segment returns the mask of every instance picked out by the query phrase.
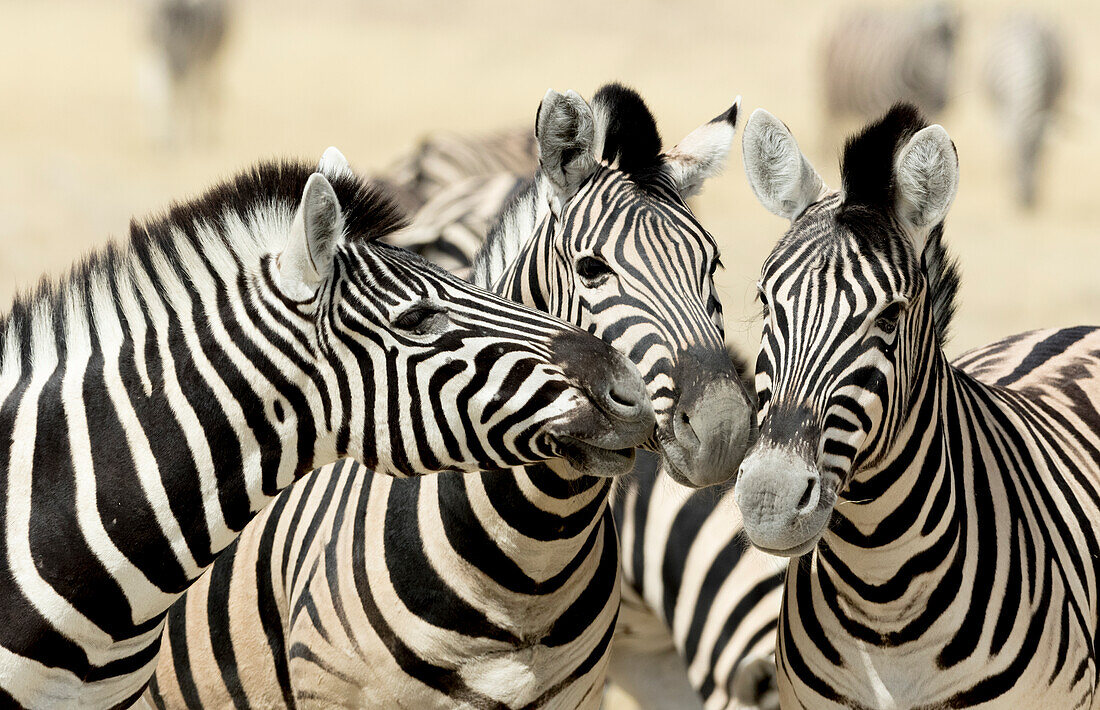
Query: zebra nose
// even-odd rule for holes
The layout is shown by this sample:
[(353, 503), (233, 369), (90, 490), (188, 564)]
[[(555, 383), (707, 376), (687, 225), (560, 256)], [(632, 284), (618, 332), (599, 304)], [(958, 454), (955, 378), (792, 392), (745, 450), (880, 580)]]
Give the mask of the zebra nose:
[[(560, 336), (554, 342), (555, 360), (607, 420), (606, 424), (617, 430), (621, 436), (642, 436), (642, 440), (650, 436), (655, 425), (655, 416), (651, 399), (643, 379), (636, 366), (624, 355), (604, 341), (578, 331)], [(631, 446), (642, 442), (634, 441)]]
[(606, 413), (615, 418), (628, 421), (633, 421), (645, 416), (647, 410), (652, 414), (652, 404), (643, 381), (638, 377), (620, 377), (612, 376), (597, 387), (594, 398), (598, 404)]
[(825, 489), (821, 474), (801, 456), (788, 449), (770, 445), (756, 447), (741, 465), (734, 491), (734, 499), (741, 512), (745, 531), (753, 545), (769, 553), (784, 556), (798, 556), (812, 548), (823, 533), (832, 512), (832, 502), (836, 498)]
[(701, 391), (682, 396), (673, 409), (669, 426), (672, 436), (663, 446), (664, 452), (685, 480), (681, 481), (696, 487), (719, 484), (733, 477), (755, 436), (756, 413), (738, 380), (720, 378), (703, 387)]

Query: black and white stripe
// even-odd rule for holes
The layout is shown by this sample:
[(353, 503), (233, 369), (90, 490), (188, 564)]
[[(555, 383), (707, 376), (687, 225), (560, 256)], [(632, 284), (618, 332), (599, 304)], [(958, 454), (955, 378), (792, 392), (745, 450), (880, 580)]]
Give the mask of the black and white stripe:
[[(898, 106), (850, 141), (843, 156), (843, 193), (827, 193), (781, 122), (759, 111), (745, 129), (745, 155), (751, 184), (764, 203), (793, 223), (763, 266), (759, 292), (768, 308), (756, 373), (762, 420), (760, 439), (743, 462), (734, 493), (753, 544), (788, 556), (806, 555), (788, 567), (777, 646), (780, 697), (784, 707), (1087, 708), (1095, 706), (1100, 497), (1100, 329), (1083, 327), (1021, 335), (950, 364), (942, 352), (958, 277), (942, 243), (942, 223), (955, 193), (959, 168), (953, 145), (941, 126), (926, 126), (913, 107)], [(800, 179), (788, 166), (803, 163)]]
[(709, 710), (744, 708), (778, 710), (774, 657), (776, 629), (786, 561), (756, 550), (745, 541), (730, 487), (688, 491), (659, 475), (655, 460), (648, 468), (641, 466), (613, 492), (612, 508), (620, 538), (623, 596), (607, 677), (632, 697), (641, 708), (650, 710), (705, 708)]
[(636, 369), (611, 347), (571, 326), (486, 293), (376, 239), (401, 225), (400, 213), (375, 188), (340, 168), (324, 175), (300, 164), (264, 164), (155, 219), (132, 225), (129, 241), (93, 255), (58, 284), (44, 284), (0, 318), (0, 610), (0, 706), (109, 707), (131, 703), (153, 673), (167, 609), (280, 489), (316, 466), (348, 455), (385, 474), (403, 476), (446, 470), (484, 470), (555, 458), (571, 447), (630, 447), (649, 438), (654, 424), (650, 406)]
[[(166, 654), (148, 698), (156, 707), (285, 707), (350, 705), (386, 707), (598, 707), (604, 676), (619, 600), (618, 549), (607, 503), (611, 483), (560, 463), (497, 474), (435, 477), (393, 483), (352, 465), (324, 470), (286, 495), (245, 534), (232, 560), (221, 561), (171, 614)], [(614, 84), (599, 90), (590, 105), (573, 92), (546, 95), (536, 123), (543, 169), (532, 186), (512, 203), (476, 262), (474, 281), (578, 324), (623, 351), (641, 368), (658, 415), (657, 433), (647, 448), (661, 451), (693, 485), (717, 482), (732, 474), (751, 433), (754, 413), (722, 342), (720, 311), (711, 282), (718, 255), (714, 241), (686, 207), (683, 197), (719, 168), (733, 138), (736, 106), (663, 154), (653, 118), (637, 94)], [(684, 438), (689, 427), (698, 443), (694, 449)]]
[(1037, 172), (1045, 134), (1055, 114), (1065, 85), (1064, 49), (1060, 36), (1052, 24), (1030, 14), (1021, 14), (1007, 18), (996, 28), (987, 48), (984, 71), (985, 89), (997, 115), (997, 122), (1004, 133), (1012, 160), (1016, 197), (1022, 206), (1031, 206), (1035, 203)]

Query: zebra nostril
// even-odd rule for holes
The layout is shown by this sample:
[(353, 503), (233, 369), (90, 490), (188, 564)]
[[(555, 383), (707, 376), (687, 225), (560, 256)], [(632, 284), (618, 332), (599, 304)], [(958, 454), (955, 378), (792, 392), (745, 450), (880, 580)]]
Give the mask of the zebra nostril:
[(614, 386), (609, 389), (608, 395), (611, 401), (625, 408), (633, 408), (637, 406), (637, 402), (628, 396), (619, 392)]
[(799, 511), (803, 511), (810, 503), (817, 483), (817, 478), (807, 478), (807, 484), (796, 507)]

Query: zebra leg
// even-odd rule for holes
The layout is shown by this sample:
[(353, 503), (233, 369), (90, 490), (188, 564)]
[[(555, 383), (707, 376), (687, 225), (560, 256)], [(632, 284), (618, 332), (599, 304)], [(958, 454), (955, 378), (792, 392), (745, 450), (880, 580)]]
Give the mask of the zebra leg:
[(780, 706), (776, 674), (776, 667), (774, 653), (764, 657), (746, 658), (735, 672), (732, 684), (735, 697), (744, 707), (762, 710), (779, 710)]

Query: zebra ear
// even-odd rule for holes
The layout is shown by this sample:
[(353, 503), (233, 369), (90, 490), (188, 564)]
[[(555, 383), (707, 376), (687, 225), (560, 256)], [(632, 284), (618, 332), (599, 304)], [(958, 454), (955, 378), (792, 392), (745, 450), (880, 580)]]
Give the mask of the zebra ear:
[(898, 217), (920, 243), (916, 244), (918, 252), (922, 249), (924, 239), (932, 228), (944, 220), (956, 194), (958, 185), (958, 161), (956, 149), (946, 131), (939, 125), (931, 125), (917, 132), (898, 153), (894, 163), (895, 185), (895, 209)]
[(750, 117), (743, 132), (743, 161), (751, 188), (762, 205), (772, 213), (793, 221), (808, 207), (819, 199), (826, 189), (820, 176), (801, 152), (793, 136), (784, 124), (765, 110), (757, 108)]
[(349, 175), (353, 174), (349, 163), (344, 155), (335, 146), (330, 146), (324, 152), (319, 162), (317, 170), (318, 172), (332, 176)]
[(580, 95), (571, 90), (563, 94), (549, 89), (541, 102), (536, 119), (535, 134), (538, 145), (540, 166), (543, 174), (552, 186), (551, 209), (559, 216), (562, 207), (576, 192), (585, 179), (596, 169), (597, 163), (595, 156), (595, 127), (593, 111)]
[(331, 274), (333, 254), (343, 234), (344, 224), (342, 212), (336, 195), (329, 181), (320, 173), (313, 173), (307, 181), (300, 206), (293, 222), (287, 247), (279, 257), (280, 282), (285, 292), (292, 297), (303, 299), (310, 297), (320, 282)]
[(666, 169), (684, 198), (697, 194), (705, 181), (721, 172), (725, 165), (735, 135), (741, 100), (740, 95), (727, 111), (691, 132), (678, 144), (664, 155)]

